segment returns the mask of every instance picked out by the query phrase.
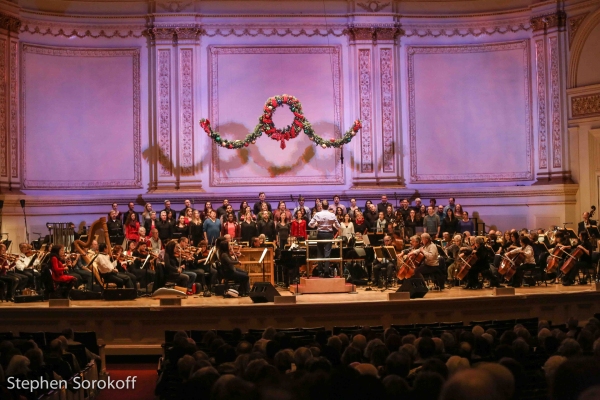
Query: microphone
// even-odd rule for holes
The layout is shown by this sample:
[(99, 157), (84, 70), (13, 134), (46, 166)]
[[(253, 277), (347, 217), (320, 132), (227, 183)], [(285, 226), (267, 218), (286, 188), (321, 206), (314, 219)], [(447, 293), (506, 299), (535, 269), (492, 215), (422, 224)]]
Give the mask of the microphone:
[(20, 199), (19, 201), (22, 208), (25, 208), (25, 199)]

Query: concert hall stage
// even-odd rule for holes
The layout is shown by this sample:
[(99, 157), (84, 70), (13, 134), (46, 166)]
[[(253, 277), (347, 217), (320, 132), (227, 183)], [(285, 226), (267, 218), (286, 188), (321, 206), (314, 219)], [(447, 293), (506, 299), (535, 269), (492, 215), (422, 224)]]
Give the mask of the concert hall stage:
[[(160, 307), (157, 299), (141, 298), (131, 301), (73, 301), (70, 308), (50, 308), (47, 302), (17, 304), (0, 302), (0, 331), (20, 332), (47, 331), (56, 332), (70, 325), (75, 331), (94, 330), (106, 345), (106, 354), (160, 354), (165, 330), (192, 329), (231, 329), (237, 326), (243, 330), (273, 326), (279, 328), (323, 326), (330, 329), (334, 326), (359, 325), (381, 325), (462, 321), (466, 324), (474, 320), (502, 319), (535, 317), (550, 320), (555, 324), (564, 323), (570, 316), (583, 320), (600, 311), (600, 291), (595, 291), (591, 284), (566, 287), (552, 284), (547, 286), (519, 288), (514, 296), (494, 296), (491, 289), (473, 290), (454, 288), (440, 292), (430, 291), (424, 298), (405, 301), (387, 301), (387, 294), (396, 291), (391, 289), (384, 292), (379, 290), (367, 291), (359, 287), (356, 294), (313, 294), (296, 296), (297, 304), (252, 303), (250, 298), (225, 299), (221, 297), (192, 296), (182, 300), (182, 306)], [(282, 296), (292, 296), (288, 290), (279, 289)]]

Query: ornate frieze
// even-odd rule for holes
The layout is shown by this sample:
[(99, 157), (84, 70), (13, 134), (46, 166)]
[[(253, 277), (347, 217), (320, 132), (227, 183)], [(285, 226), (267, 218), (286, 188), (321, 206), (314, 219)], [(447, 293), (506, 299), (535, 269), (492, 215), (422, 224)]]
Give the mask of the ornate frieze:
[(13, 16), (4, 13), (0, 13), (0, 29), (9, 30), (7, 31), (18, 33), (22, 23), (21, 20)]
[(571, 98), (571, 108), (573, 118), (581, 117), (585, 117), (600, 114), (600, 94), (590, 94), (592, 95), (579, 96)]
[(584, 14), (575, 16), (568, 19), (568, 25), (569, 43), (569, 47), (571, 46), (574, 38), (581, 24), (587, 15), (587, 13)]
[(384, 3), (379, 1), (370, 1), (362, 3), (359, 2), (355, 4), (367, 12), (375, 13), (381, 11), (390, 6), (391, 3), (389, 2)]
[(181, 160), (180, 162), (182, 175), (193, 175), (194, 152), (193, 151), (193, 105), (193, 49), (183, 49), (180, 53), (180, 75), (181, 87), (180, 102), (182, 123), (181, 138)]
[(557, 11), (556, 13), (533, 17), (531, 20), (531, 25), (534, 32), (543, 30), (547, 30), (553, 28), (561, 28), (565, 27), (566, 23), (566, 13), (563, 11)]
[(10, 165), (11, 175), (14, 179), (18, 177), (18, 89), (18, 74), (17, 72), (19, 55), (18, 48), (19, 43), (15, 40), (11, 40), (9, 44), (9, 122), (10, 144)]
[(561, 91), (559, 75), (559, 55), (558, 40), (556, 36), (549, 38), (550, 65), (552, 117), (552, 138), (553, 160), (553, 168), (560, 168), (562, 164), (562, 145), (561, 128), (562, 124), (561, 113)]
[(362, 122), (361, 137), (361, 172), (371, 173), (374, 169), (373, 162), (372, 135), (372, 109), (371, 56), (371, 49), (360, 49), (358, 55), (359, 79), (360, 118)]
[(383, 172), (394, 172), (395, 168), (394, 147), (395, 147), (394, 140), (394, 92), (393, 75), (394, 71), (393, 54), (393, 49), (382, 49), (380, 53), (381, 98), (382, 110), (382, 132), (383, 154)]
[(352, 41), (370, 41), (374, 43), (374, 44), (378, 41), (392, 41), (402, 34), (402, 30), (398, 27), (366, 27), (350, 26), (347, 31)]
[(8, 135), (6, 120), (7, 111), (6, 107), (7, 101), (6, 94), (7, 96), (6, 77), (7, 72), (6, 67), (6, 60), (5, 56), (6, 52), (6, 46), (7, 40), (0, 37), (0, 177), (6, 177), (8, 173), (8, 149), (7, 145)]
[(160, 176), (172, 176), (172, 171), (170, 167), (172, 165), (171, 158), (171, 65), (171, 51), (168, 49), (160, 49), (158, 52), (157, 72), (158, 80), (157, 84), (158, 100), (158, 142), (160, 153), (159, 160)]
[(544, 169), (548, 167), (548, 159), (547, 155), (548, 151), (547, 125), (546, 114), (546, 75), (545, 50), (543, 38), (535, 41), (535, 47), (537, 80), (538, 116), (538, 130), (539, 152), (539, 168)]
[(203, 33), (203, 29), (199, 27), (195, 26), (190, 26), (174, 27), (169, 26), (165, 27), (156, 27), (148, 28), (143, 34), (153, 39), (159, 41), (197, 40), (199, 36)]

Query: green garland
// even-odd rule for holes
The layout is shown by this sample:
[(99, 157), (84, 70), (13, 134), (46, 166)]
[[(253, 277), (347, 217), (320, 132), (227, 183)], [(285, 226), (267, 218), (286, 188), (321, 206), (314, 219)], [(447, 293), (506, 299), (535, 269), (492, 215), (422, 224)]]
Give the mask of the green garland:
[[(224, 148), (233, 149), (240, 149), (256, 143), (256, 141), (264, 133), (273, 140), (279, 141), (282, 149), (286, 147), (285, 142), (295, 138), (303, 131), (310, 139), (323, 148), (341, 148), (344, 144), (348, 144), (362, 127), (360, 120), (355, 120), (352, 127), (339, 139), (331, 139), (327, 140), (316, 134), (310, 123), (304, 116), (301, 103), (293, 96), (285, 94), (280, 96), (275, 96), (268, 99), (264, 106), (263, 113), (259, 118), (259, 123), (255, 126), (254, 131), (245, 136), (245, 140), (230, 140), (222, 138), (218, 132), (213, 131), (209, 119), (200, 119), (200, 125), (210, 138), (216, 143)], [(294, 115), (293, 123), (280, 130), (275, 128), (272, 117), (277, 108), (286, 104)]]

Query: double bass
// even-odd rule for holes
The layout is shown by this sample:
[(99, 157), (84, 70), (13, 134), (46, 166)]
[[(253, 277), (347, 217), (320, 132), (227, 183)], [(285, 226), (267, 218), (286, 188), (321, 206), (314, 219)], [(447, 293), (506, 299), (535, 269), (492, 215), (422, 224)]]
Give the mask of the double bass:
[(504, 256), (499, 268), (498, 271), (499, 274), (504, 276), (507, 281), (511, 279), (517, 271), (517, 268), (523, 264), (525, 260), (525, 254), (520, 252), (509, 254)]

